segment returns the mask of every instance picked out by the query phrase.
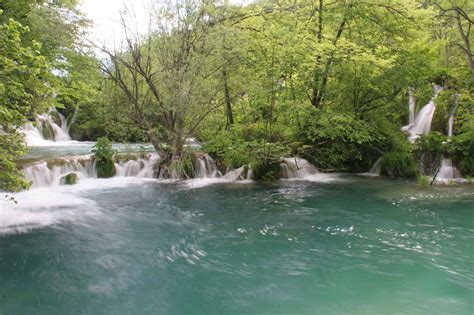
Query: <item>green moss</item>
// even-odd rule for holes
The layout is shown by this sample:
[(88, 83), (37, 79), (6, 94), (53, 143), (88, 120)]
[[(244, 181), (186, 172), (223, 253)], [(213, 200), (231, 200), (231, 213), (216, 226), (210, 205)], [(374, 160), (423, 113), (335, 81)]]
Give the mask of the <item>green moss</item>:
[(60, 182), (62, 186), (63, 185), (73, 185), (77, 183), (78, 177), (76, 173), (68, 173), (68, 174), (62, 177)]
[(98, 178), (108, 178), (113, 177), (116, 173), (115, 164), (110, 160), (98, 160), (96, 165), (97, 169), (97, 174)]

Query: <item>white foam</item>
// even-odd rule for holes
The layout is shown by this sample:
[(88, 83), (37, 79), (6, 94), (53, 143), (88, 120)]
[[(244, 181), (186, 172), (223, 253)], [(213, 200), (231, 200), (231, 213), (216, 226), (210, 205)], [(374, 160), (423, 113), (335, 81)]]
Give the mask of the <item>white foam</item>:
[(17, 205), (12, 201), (4, 199), (0, 199), (0, 235), (5, 234), (25, 233), (35, 229), (47, 227), (64, 222), (83, 223), (88, 217), (100, 215), (102, 213), (96, 202), (88, 198), (84, 192), (103, 189), (125, 187), (131, 185), (140, 185), (147, 182), (155, 181), (151, 179), (129, 177), (131, 178), (91, 179), (83, 179), (77, 185), (69, 186), (63, 186), (43, 187), (9, 195), (17, 201)]
[(318, 173), (316, 174), (308, 175), (301, 177), (282, 179), (284, 181), (306, 181), (311, 182), (328, 183), (344, 181), (348, 180), (343, 178), (342, 179), (342, 174), (336, 173)]

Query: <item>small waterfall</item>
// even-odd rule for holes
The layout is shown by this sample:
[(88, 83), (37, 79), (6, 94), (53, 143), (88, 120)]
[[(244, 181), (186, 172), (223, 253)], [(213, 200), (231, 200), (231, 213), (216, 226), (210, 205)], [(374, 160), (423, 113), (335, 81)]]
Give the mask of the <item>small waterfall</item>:
[(454, 105), (450, 114), (448, 121), (448, 136), (450, 139), (453, 135), (454, 127), (454, 117), (457, 109), (459, 97), (460, 97), (460, 94), (456, 94), (455, 96), (455, 100)]
[[(96, 164), (92, 155), (74, 157), (53, 159), (46, 161), (40, 161), (23, 167), (23, 172), (26, 179), (32, 182), (32, 187), (35, 188), (49, 186), (57, 186), (61, 184), (61, 179), (70, 173), (75, 173), (79, 180), (90, 178), (97, 178), (97, 173)], [(152, 153), (135, 160), (130, 160), (123, 162), (115, 163), (116, 171), (116, 177), (129, 177), (152, 178), (156, 177), (155, 166), (159, 158), (158, 154)]]
[(215, 178), (222, 177), (222, 173), (218, 170), (216, 163), (208, 154), (200, 154), (198, 157), (197, 155), (196, 164), (194, 165), (195, 169), (195, 177), (198, 178)]
[(156, 171), (155, 166), (158, 162), (159, 158), (158, 154), (148, 154), (143, 157), (139, 158), (135, 160), (131, 160), (124, 162), (115, 163), (116, 173), (116, 177), (133, 177), (148, 178), (152, 178), (156, 177)]
[(373, 165), (369, 171), (370, 172), (358, 174), (360, 175), (369, 177), (373, 177), (380, 176), (381, 170), (381, 162), (382, 158), (379, 158)]
[(440, 182), (444, 182), (461, 177), (461, 175), (459, 171), (453, 164), (451, 159), (445, 158), (441, 160), (441, 166), (436, 178), (436, 181)]
[(23, 133), (25, 136), (25, 140), (28, 146), (32, 146), (49, 145), (55, 142), (59, 142), (70, 141), (71, 139), (68, 133), (68, 126), (66, 118), (60, 113), (53, 108), (48, 114), (39, 115), (36, 122), (36, 126), (31, 123), (24, 124)]
[(320, 172), (313, 166), (307, 160), (295, 157), (291, 158), (284, 158), (281, 166), (282, 178), (290, 179), (295, 178), (303, 179), (316, 174)]
[(247, 178), (245, 179), (250, 180), (254, 180), (254, 173), (253, 168), (251, 164), (248, 165)]
[[(441, 162), (440, 168), (436, 177), (436, 181), (440, 182), (444, 182), (455, 179), (462, 177), (459, 171), (453, 164), (452, 160), (448, 158), (443, 158)], [(457, 100), (459, 97), (459, 93), (455, 97), (455, 104), (450, 114), (448, 121), (448, 138), (451, 138), (453, 136), (454, 122), (454, 118), (457, 107)]]
[(77, 157), (49, 160), (51, 161), (41, 161), (24, 167), (23, 172), (27, 180), (31, 181), (33, 188), (48, 186), (59, 186), (62, 178), (70, 173), (77, 173), (78, 179), (91, 178), (96, 178), (97, 174), (96, 165), (91, 156), (83, 156), (81, 157)]
[(413, 89), (410, 88), (409, 91), (409, 126), (413, 126), (415, 123), (415, 109), (416, 105), (414, 96)]
[[(429, 133), (431, 130), (431, 125), (433, 116), (436, 109), (435, 100), (443, 88), (437, 85), (434, 85), (434, 94), (432, 98), (429, 103), (422, 108), (414, 120), (414, 123), (403, 127), (402, 131), (406, 132), (410, 141), (413, 142), (421, 135)], [(414, 108), (414, 99), (410, 98), (410, 102), (409, 106), (411, 111), (412, 105)]]
[(224, 175), (224, 178), (232, 182), (240, 180), (246, 180), (248, 177), (248, 173), (249, 171), (247, 167), (243, 166), (235, 170), (232, 170), (228, 172)]

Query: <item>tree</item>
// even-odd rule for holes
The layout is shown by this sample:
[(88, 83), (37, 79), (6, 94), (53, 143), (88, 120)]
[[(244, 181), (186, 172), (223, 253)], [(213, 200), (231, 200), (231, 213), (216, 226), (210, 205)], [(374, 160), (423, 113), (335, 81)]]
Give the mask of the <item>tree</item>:
[(212, 3), (204, 1), (169, 2), (160, 8), (155, 19), (154, 31), (143, 40), (126, 25), (124, 15), (123, 24), (125, 36), (125, 46), (123, 51), (112, 51), (104, 49), (109, 58), (102, 66), (103, 71), (119, 92), (115, 106), (120, 113), (119, 118), (123, 124), (133, 124), (142, 130), (150, 141), (162, 156), (163, 165), (168, 165), (173, 160), (180, 159), (186, 139), (196, 134), (198, 128), (207, 115), (223, 105), (222, 99), (217, 98), (215, 76), (218, 70), (212, 60), (212, 47), (207, 43), (211, 26)]
[(41, 45), (34, 40), (29, 47), (22, 42), (27, 35), (29, 30), (16, 21), (12, 19), (0, 26), (0, 190), (17, 191), (25, 188), (29, 185), (22, 177), (16, 167), (15, 159), (27, 152), (19, 128), (28, 120), (45, 111), (52, 96), (52, 92), (47, 83), (51, 77), (50, 69), (46, 59), (40, 52)]

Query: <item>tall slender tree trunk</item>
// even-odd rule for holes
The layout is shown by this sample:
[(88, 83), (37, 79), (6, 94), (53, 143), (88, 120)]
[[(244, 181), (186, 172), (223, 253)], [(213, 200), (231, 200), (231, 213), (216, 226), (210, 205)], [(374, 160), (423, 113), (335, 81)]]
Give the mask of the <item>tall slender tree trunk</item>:
[(233, 110), (232, 107), (232, 100), (228, 84), (228, 78), (227, 67), (224, 65), (222, 72), (223, 79), (224, 83), (224, 91), (225, 97), (226, 107), (227, 125), (229, 126), (234, 124)]
[[(348, 7), (340, 24), (333, 42), (334, 47), (329, 54), (328, 59), (325, 65), (324, 70), (322, 74), (320, 74), (320, 70), (318, 67), (321, 57), (318, 55), (313, 86), (311, 101), (312, 105), (316, 107), (321, 107), (328, 81), (329, 77), (330, 71), (332, 67), (334, 59), (334, 55), (338, 42), (342, 35), (345, 29), (347, 22), (350, 8), (352, 7), (352, 2)], [(323, 24), (322, 19), (322, 1), (320, 1), (320, 12), (319, 12), (321, 20), (319, 22), (318, 38), (318, 42), (322, 39), (322, 35), (319, 34), (320, 31), (322, 33)]]
[[(466, 55), (467, 60), (470, 67), (471, 74), (473, 81), (474, 79), (474, 55), (472, 51), (471, 46), (469, 35), (469, 32), (471, 28), (471, 24), (469, 24), (469, 26), (468, 33), (466, 34), (463, 28), (461, 20), (461, 16), (459, 12), (457, 10), (456, 14), (456, 18), (457, 22), (458, 30), (462, 39), (463, 39), (464, 44), (465, 48), (461, 46), (461, 48), (464, 52)], [(470, 21), (467, 22), (470, 23)]]

